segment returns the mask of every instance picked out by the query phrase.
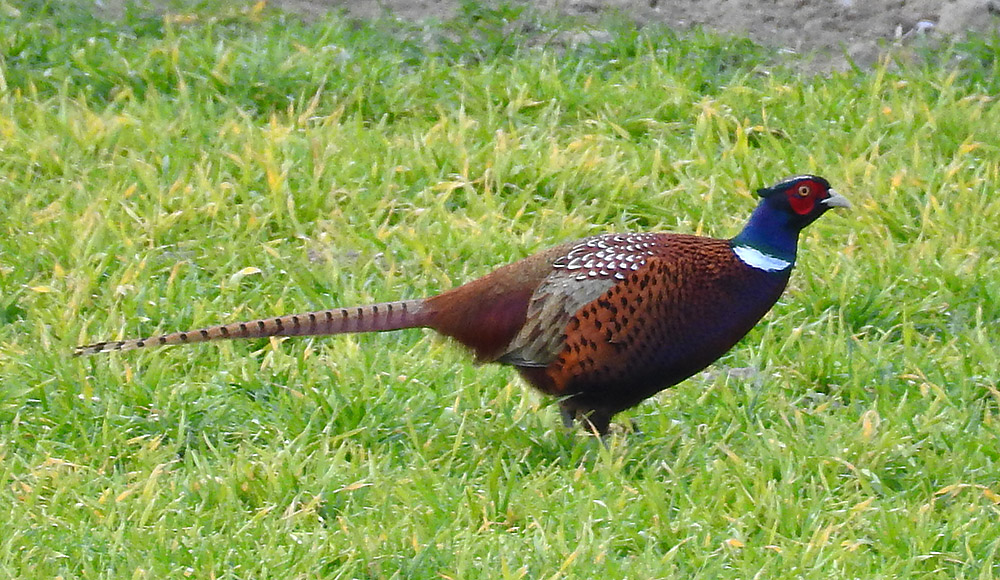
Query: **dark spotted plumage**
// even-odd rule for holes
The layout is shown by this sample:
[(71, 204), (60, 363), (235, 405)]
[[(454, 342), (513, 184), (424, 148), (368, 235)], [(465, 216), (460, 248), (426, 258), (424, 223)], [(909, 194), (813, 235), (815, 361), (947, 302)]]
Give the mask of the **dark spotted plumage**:
[(564, 420), (583, 419), (600, 433), (606, 432), (611, 416), (696, 373), (725, 353), (763, 317), (783, 292), (794, 264), (799, 231), (832, 207), (850, 205), (823, 178), (803, 174), (758, 191), (762, 199), (739, 236), (726, 240), (679, 234), (636, 233), (593, 236), (546, 250), (454, 289), (425, 299), (337, 309), (231, 324), (137, 340), (111, 341), (76, 348), (78, 355), (151, 346), (199, 342), (219, 339), (350, 333), (428, 327), (452, 337), (471, 349), (480, 362), (497, 362), (514, 366), (528, 382), (546, 394), (560, 397)]
[[(772, 307), (787, 283), (789, 270), (776, 275), (755, 270), (736, 258), (727, 241), (682, 235), (647, 235), (640, 267), (629, 271), (620, 282), (613, 284), (569, 317), (559, 336), (558, 348), (546, 354), (544, 372), (529, 371), (530, 380), (546, 393), (568, 397), (561, 402), (568, 417), (587, 415), (598, 430), (605, 429), (610, 416), (695, 373), (725, 353)], [(603, 236), (585, 242), (600, 241)]]

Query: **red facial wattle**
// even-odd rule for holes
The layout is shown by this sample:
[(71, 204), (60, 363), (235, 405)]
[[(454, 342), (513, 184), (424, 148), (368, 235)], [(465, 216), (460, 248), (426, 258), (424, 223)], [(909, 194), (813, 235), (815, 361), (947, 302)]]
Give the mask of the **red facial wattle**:
[(787, 196), (790, 205), (794, 212), (800, 215), (806, 215), (813, 211), (815, 207), (818, 189), (818, 184), (813, 182), (801, 183), (796, 187), (788, 191)]
[(804, 197), (800, 197), (794, 193), (789, 196), (789, 202), (793, 210), (800, 215), (807, 215), (815, 208), (815, 198), (811, 195)]

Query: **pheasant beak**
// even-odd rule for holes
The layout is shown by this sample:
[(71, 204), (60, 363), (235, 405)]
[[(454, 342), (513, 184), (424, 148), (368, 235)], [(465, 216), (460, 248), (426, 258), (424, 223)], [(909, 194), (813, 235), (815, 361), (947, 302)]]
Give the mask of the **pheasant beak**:
[(838, 207), (847, 209), (851, 208), (851, 204), (847, 198), (841, 195), (832, 188), (828, 190), (829, 196), (819, 202), (831, 208)]

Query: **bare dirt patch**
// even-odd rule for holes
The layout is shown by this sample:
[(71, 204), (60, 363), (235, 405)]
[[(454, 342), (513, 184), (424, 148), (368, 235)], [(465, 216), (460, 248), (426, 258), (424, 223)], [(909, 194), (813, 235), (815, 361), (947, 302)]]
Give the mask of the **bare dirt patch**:
[[(697, 26), (722, 33), (746, 35), (761, 43), (811, 55), (817, 69), (843, 68), (850, 60), (860, 65), (870, 65), (887, 47), (906, 44), (917, 38), (941, 38), (972, 31), (996, 31), (1000, 22), (1000, 0), (537, 0), (525, 3), (546, 10), (553, 10), (572, 15), (597, 15), (607, 10), (616, 10), (641, 23), (661, 22), (680, 29)], [(343, 10), (354, 17), (367, 18), (389, 15), (406, 20), (449, 19), (461, 9), (461, 0), (271, 0), (271, 5), (299, 13), (316, 15), (332, 9)]]

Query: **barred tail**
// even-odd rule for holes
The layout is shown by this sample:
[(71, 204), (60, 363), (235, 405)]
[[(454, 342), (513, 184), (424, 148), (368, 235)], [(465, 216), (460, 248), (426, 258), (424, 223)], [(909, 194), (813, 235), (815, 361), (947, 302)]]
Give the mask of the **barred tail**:
[(359, 307), (343, 308), (236, 323), (162, 335), (148, 338), (101, 342), (74, 348), (74, 356), (83, 356), (112, 351), (121, 351), (149, 347), (204, 342), (213, 340), (307, 335), (311, 336), (384, 331), (427, 326), (431, 323), (431, 309), (427, 307), (423, 299), (382, 303)]

